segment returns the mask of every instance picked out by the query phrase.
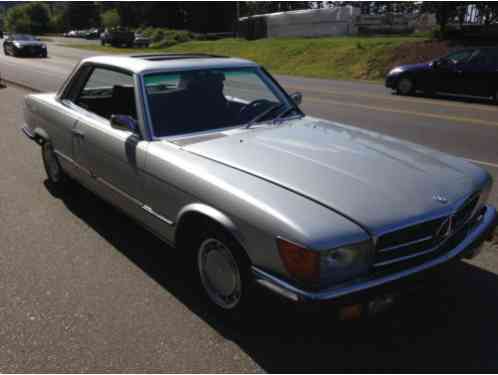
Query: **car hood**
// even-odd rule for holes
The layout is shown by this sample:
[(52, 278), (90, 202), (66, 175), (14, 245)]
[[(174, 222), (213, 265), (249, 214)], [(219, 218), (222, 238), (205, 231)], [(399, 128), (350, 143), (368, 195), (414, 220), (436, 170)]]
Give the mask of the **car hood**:
[(40, 46), (44, 44), (43, 42), (37, 41), (14, 41), (14, 43), (19, 45), (23, 47), (28, 46)]
[(431, 67), (431, 62), (429, 62), (425, 63), (411, 64), (399, 66), (399, 68), (401, 68), (403, 72), (407, 71), (412, 72), (416, 72), (420, 71), (429, 70)]
[[(232, 134), (226, 133), (213, 139), (186, 144), (182, 148), (198, 155), (237, 169), (300, 194), (343, 215), (373, 233), (377, 233), (389, 226), (400, 225), (402, 221), (423, 220), (427, 215), (449, 210), (452, 204), (462, 199), (478, 187), (484, 177), (481, 169), (459, 158), (449, 156), (428, 148), (371, 132), (327, 121), (306, 117), (279, 125), (254, 128)], [(447, 198), (448, 204), (443, 204), (434, 199), (435, 194)]]

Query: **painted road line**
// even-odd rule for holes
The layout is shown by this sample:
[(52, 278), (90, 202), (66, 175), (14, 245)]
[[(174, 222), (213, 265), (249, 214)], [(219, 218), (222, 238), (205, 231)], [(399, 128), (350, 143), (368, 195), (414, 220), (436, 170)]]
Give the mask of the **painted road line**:
[(346, 90), (342, 91), (330, 90), (315, 90), (317, 89), (310, 90), (305, 87), (296, 85), (285, 85), (286, 88), (291, 89), (290, 91), (299, 90), (305, 93), (325, 95), (333, 95), (350, 96), (372, 98), (382, 100), (386, 100), (419, 104), (427, 104), (437, 106), (453, 107), (463, 109), (474, 109), (498, 113), (498, 106), (494, 107), (491, 105), (481, 104), (483, 105), (470, 104), (461, 102), (459, 103), (452, 103), (438, 98), (434, 99), (416, 98), (410, 98), (397, 96), (393, 96), (364, 93)]
[(463, 123), (467, 123), (487, 126), (498, 127), (498, 122), (492, 121), (482, 120), (474, 118), (463, 117), (443, 115), (438, 114), (414, 111), (405, 110), (401, 110), (389, 108), (359, 104), (353, 103), (349, 103), (333, 100), (328, 100), (313, 98), (309, 98), (308, 102), (326, 103), (349, 107), (356, 108), (364, 109), (373, 111), (393, 113), (408, 115), (412, 116), (432, 118)]

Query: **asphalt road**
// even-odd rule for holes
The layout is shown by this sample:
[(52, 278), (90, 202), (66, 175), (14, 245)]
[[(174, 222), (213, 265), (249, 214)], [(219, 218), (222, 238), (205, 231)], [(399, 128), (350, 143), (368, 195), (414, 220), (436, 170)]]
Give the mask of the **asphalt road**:
[[(46, 183), (38, 147), (19, 134), (20, 106), (25, 91), (13, 86), (0, 91), (0, 112), (2, 116), (0, 144), (0, 291), (0, 372), (188, 372), (329, 371), (353, 369), (498, 369), (498, 246), (488, 246), (476, 260), (455, 264), (421, 285), (421, 290), (404, 298), (388, 313), (365, 321), (338, 322), (326, 310), (315, 312), (302, 311), (264, 296), (243, 324), (220, 320), (207, 306), (169, 249), (125, 216), (76, 184), (62, 194), (52, 191)], [(289, 91), (299, 90), (305, 93), (305, 111), (313, 115), (368, 128), (424, 144), (477, 161), (498, 178), (498, 107), (484, 102), (465, 102), (447, 99), (403, 98), (392, 95), (381, 86), (368, 84), (279, 77)], [(45, 91), (55, 89), (85, 52), (49, 45), (50, 60), (18, 59), (0, 56), (0, 71), (3, 76)], [(490, 199), (498, 205), (498, 194), (495, 186)]]

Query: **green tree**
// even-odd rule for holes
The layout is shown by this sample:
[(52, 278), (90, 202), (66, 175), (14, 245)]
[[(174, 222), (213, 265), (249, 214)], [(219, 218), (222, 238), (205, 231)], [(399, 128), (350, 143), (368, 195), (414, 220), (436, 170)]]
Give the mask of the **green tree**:
[(43, 3), (30, 3), (27, 4), (16, 6), (9, 9), (5, 17), (5, 25), (7, 30), (16, 32), (39, 34), (49, 31), (49, 18), (47, 8)]
[(110, 9), (101, 14), (101, 22), (104, 27), (109, 28), (113, 28), (121, 25), (121, 18), (119, 14), (117, 9)]

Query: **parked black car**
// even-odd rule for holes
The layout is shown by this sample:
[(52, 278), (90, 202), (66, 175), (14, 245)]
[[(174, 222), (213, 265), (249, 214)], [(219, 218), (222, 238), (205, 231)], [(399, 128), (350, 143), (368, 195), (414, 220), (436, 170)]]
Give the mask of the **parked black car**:
[(30, 35), (24, 34), (10, 34), (5, 40), (3, 44), (4, 55), (21, 56), (32, 56), (47, 57), (47, 46), (35, 37)]
[(100, 37), (101, 41), (101, 45), (111, 44), (111, 46), (118, 47), (120, 46), (133, 47), (135, 39), (135, 34), (132, 32), (122, 28), (117, 28), (110, 30), (106, 30), (102, 33)]
[(483, 48), (469, 48), (450, 53), (446, 56), (427, 63), (400, 66), (393, 69), (388, 73), (385, 82), (386, 87), (394, 89), (401, 95), (408, 95), (418, 91), (422, 91), (427, 94), (433, 94), (439, 92), (460, 95), (465, 95), (492, 98), (498, 101), (498, 48), (491, 47)]

